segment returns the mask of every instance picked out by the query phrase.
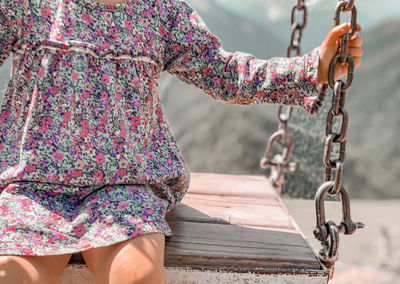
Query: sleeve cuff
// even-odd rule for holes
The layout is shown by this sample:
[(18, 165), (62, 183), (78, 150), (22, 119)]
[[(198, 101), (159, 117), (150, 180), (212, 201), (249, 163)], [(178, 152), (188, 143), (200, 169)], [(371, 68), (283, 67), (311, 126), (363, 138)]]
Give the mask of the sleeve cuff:
[(297, 103), (305, 109), (308, 113), (313, 114), (317, 113), (323, 105), (323, 102), (327, 94), (328, 84), (319, 84), (317, 80), (318, 78), (318, 67), (319, 61), (320, 47), (319, 47), (312, 50), (304, 56), (304, 76), (300, 76), (300, 94), (298, 97)]

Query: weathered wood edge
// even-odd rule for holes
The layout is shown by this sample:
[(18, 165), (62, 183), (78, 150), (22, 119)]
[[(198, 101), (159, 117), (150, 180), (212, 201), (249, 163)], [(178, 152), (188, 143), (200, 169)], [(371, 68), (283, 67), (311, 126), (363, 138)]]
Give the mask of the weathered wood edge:
[(199, 265), (195, 266), (168, 265), (167, 265), (165, 265), (165, 268), (172, 268), (189, 270), (198, 271), (208, 271), (230, 273), (230, 272), (237, 273), (252, 273), (263, 274), (296, 275), (307, 275), (316, 277), (317, 276), (328, 277), (328, 273), (327, 270), (305, 269), (299, 268), (293, 269), (283, 268), (285, 269), (279, 268), (275, 268), (255, 267), (250, 270), (246, 268), (241, 267), (237, 267), (213, 266), (203, 266)]
[[(323, 264), (318, 257), (318, 253), (316, 252), (312, 246), (310, 241), (307, 239), (303, 233), (295, 220), (291, 214), (289, 214), (291, 220), (293, 225), (298, 232), (300, 233), (304, 240), (306, 244), (315, 256), (320, 266), (321, 271), (324, 271), (328, 276), (328, 271), (326, 267)], [(280, 196), (278, 196), (279, 200), (279, 201), (282, 205), (282, 206), (286, 211), (290, 213), (286, 206), (282, 200)]]

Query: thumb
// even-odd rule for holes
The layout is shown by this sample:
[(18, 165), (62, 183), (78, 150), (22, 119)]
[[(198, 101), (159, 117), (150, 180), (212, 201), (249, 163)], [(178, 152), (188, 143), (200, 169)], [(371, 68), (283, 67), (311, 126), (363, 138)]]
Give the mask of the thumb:
[(347, 32), (350, 30), (350, 23), (344, 23), (342, 24), (341, 24), (332, 28), (328, 34), (327, 39), (326, 38), (328, 46), (329, 45), (335, 45), (337, 44), (337, 40)]

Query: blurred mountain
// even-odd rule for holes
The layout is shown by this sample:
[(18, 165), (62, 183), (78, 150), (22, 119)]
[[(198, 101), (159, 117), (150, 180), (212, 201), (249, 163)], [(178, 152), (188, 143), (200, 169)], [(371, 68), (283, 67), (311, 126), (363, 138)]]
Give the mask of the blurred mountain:
[[(270, 34), (274, 35), (285, 42), (289, 42), (287, 36), (290, 32), (292, 28), (287, 24), (290, 20), (292, 8), (297, 2), (296, 0), (227, 0), (187, 0), (194, 6), (205, 7), (200, 11), (209, 14), (208, 3), (212, 2), (214, 7), (218, 9), (226, 10), (235, 15), (244, 18), (247, 22), (255, 23), (266, 28)], [(309, 0), (305, 2), (307, 9), (307, 24), (304, 33), (304, 37), (303, 44), (304, 50), (310, 49), (319, 44), (325, 35), (327, 30), (333, 26), (333, 15), (336, 4), (330, 0)], [(357, 12), (357, 20), (365, 30), (369, 30), (384, 22), (393, 19), (400, 19), (400, 2), (396, 0), (382, 0), (380, 1), (372, 0), (355, 1)], [(350, 21), (350, 13), (341, 13), (341, 22)], [(296, 12), (297, 18), (301, 17), (302, 13)]]
[[(400, 111), (400, 20), (392, 20), (365, 34), (365, 46), (362, 64), (355, 74), (355, 85), (347, 99), (351, 116), (349, 150), (349, 155), (354, 162), (354, 171), (360, 176), (365, 177), (365, 187), (374, 191), (374, 195), (378, 197), (400, 197), (400, 148), (399, 143)], [(357, 179), (351, 182), (356, 183)]]
[[(364, 198), (385, 198), (400, 197), (400, 148), (398, 144), (399, 139), (400, 75), (400, 21), (392, 20), (364, 33), (364, 48), (363, 63), (356, 71), (353, 85), (348, 92), (346, 107), (350, 116), (350, 121), (343, 182), (351, 197)], [(164, 111), (191, 170), (196, 171), (242, 174), (267, 174), (264, 170), (259, 170), (259, 160), (263, 156), (269, 136), (277, 129), (277, 105), (228, 106), (213, 100), (201, 91), (166, 73), (161, 76), (159, 87)], [(278, 36), (269, 25), (262, 25), (228, 9), (223, 9), (220, 1), (203, 0), (190, 2), (204, 20), (211, 31), (221, 39), (226, 50), (233, 51), (238, 50), (253, 54), (259, 58), (266, 58), (285, 55), (290, 35), (290, 21), (287, 19), (287, 31)], [(316, 190), (323, 181), (324, 171), (322, 156), (324, 147), (326, 114), (329, 109), (331, 94), (329, 94), (325, 105), (319, 114), (311, 116), (301, 109), (296, 107), (290, 126), (290, 131), (295, 140), (293, 159), (299, 164), (296, 173), (287, 173), (283, 193), (296, 197), (312, 198)], [(331, 24), (331, 20), (323, 19), (324, 15), (319, 15), (321, 21), (328, 22), (326, 27), (316, 25), (315, 29), (322, 32), (315, 32), (311, 18), (303, 39), (304, 46), (314, 47), (323, 39), (322, 30), (326, 32)], [(10, 59), (0, 70), (0, 90), (4, 88), (9, 76)]]
[[(398, 132), (400, 124), (400, 20), (391, 20), (369, 31), (364, 33), (362, 64), (355, 72), (353, 85), (346, 95), (346, 108), (349, 113), (349, 127), (347, 137), (347, 146), (343, 182), (352, 197), (363, 198), (400, 198), (400, 147), (398, 142), (399, 136)], [(323, 145), (325, 136), (321, 136), (313, 141), (319, 141), (318, 151), (316, 153), (310, 134), (315, 133), (324, 134), (326, 113), (330, 106), (331, 92), (323, 111), (315, 117), (311, 117), (300, 110), (296, 110), (291, 127), (297, 143), (293, 154), (300, 165), (298, 172), (293, 175), (287, 175), (288, 181), (286, 185), (289, 192), (293, 193), (294, 188), (302, 188), (299, 192), (303, 192), (303, 186), (297, 182), (303, 179), (305, 174), (321, 171)], [(310, 155), (319, 163), (315, 165), (314, 160), (304, 161), (308, 158), (304, 153), (314, 153)], [(307, 181), (312, 183), (308, 177)]]
[[(268, 58), (274, 56), (278, 56), (282, 51), (282, 45), (286, 44), (285, 40), (280, 39), (278, 34), (271, 31), (269, 25), (263, 25), (256, 21), (251, 21), (244, 15), (235, 13), (221, 6), (218, 1), (207, 0), (203, 1), (187, 1), (199, 14), (207, 25), (210, 31), (219, 37), (223, 43), (223, 47), (229, 51), (242, 50), (260, 57), (261, 58)], [(244, 38), (240, 35), (245, 35), (245, 38)]]

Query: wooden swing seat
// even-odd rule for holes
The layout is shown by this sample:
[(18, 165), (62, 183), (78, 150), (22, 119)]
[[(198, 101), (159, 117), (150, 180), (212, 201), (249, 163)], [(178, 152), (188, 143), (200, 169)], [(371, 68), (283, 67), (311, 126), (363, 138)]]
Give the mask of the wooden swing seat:
[[(166, 238), (165, 259), (165, 283), (308, 283), (327, 283), (328, 273), (318, 260), (276, 192), (264, 176), (246, 176), (202, 173), (192, 173), (190, 189), (181, 202), (167, 216), (167, 220), (175, 235)], [(62, 284), (92, 283), (88, 272), (81, 256), (78, 254), (73, 256), (64, 274)]]

